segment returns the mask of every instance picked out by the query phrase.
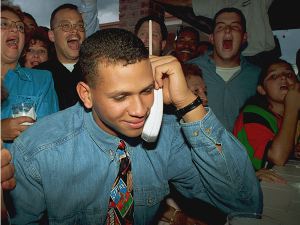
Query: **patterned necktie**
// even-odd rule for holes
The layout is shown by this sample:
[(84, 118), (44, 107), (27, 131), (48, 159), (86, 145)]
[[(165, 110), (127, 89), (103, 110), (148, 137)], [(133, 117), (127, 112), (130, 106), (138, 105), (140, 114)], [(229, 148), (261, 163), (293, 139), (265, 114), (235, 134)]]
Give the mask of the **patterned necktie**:
[(110, 195), (109, 206), (107, 216), (107, 220), (106, 225), (132, 225), (133, 223), (133, 187), (131, 167), (131, 162), (129, 158), (128, 152), (126, 150), (126, 146), (125, 141), (121, 140), (118, 146), (117, 153), (119, 157), (120, 163), (119, 171), (111, 190)]

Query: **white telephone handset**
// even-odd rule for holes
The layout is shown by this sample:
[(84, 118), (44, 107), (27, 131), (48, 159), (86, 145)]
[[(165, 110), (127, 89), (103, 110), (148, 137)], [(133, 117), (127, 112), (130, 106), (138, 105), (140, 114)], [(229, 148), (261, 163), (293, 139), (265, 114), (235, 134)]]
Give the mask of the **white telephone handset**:
[(161, 125), (163, 114), (163, 96), (162, 89), (157, 89), (159, 90), (154, 90), (154, 102), (150, 110), (150, 113), (146, 121), (141, 135), (142, 139), (146, 141), (147, 142), (155, 142), (159, 133), (159, 132)]
[[(163, 96), (162, 89), (157, 89), (159, 90), (154, 90), (154, 101), (152, 106), (150, 110), (150, 113), (146, 121), (141, 135), (142, 139), (146, 141), (147, 142), (155, 142), (159, 133), (159, 132), (161, 125), (163, 113)], [(149, 55), (152, 55), (152, 20), (149, 20)]]

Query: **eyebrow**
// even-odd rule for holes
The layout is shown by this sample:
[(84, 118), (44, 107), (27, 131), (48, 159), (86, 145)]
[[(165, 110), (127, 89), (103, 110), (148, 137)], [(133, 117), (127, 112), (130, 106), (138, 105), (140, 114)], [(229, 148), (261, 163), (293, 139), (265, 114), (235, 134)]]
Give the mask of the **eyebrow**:
[[(229, 24), (231, 25), (232, 24), (237, 24), (241, 25), (241, 22), (239, 21), (233, 21)], [(221, 24), (226, 24), (226, 22), (220, 21), (221, 22), (216, 22), (216, 25)]]
[(21, 20), (20, 19), (15, 21), (9, 18), (1, 16), (0, 18), (2, 19), (6, 19), (14, 22), (24, 22)]
[[(131, 92), (123, 91), (114, 91), (110, 93), (107, 94), (112, 97), (114, 96), (125, 95), (127, 96), (132, 94)], [(140, 93), (141, 93), (149, 89), (150, 88), (154, 88), (155, 84), (154, 86), (154, 83), (151, 84), (141, 90)]]

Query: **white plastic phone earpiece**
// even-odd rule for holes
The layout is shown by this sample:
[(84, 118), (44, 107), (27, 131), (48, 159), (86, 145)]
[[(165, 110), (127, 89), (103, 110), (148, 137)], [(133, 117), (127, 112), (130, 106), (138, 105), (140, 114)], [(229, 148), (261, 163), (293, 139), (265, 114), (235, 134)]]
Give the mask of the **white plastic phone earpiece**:
[(150, 113), (145, 123), (141, 137), (147, 142), (155, 142), (159, 133), (161, 125), (163, 114), (163, 96), (162, 89), (157, 89), (159, 90), (154, 90), (154, 102), (150, 110)]

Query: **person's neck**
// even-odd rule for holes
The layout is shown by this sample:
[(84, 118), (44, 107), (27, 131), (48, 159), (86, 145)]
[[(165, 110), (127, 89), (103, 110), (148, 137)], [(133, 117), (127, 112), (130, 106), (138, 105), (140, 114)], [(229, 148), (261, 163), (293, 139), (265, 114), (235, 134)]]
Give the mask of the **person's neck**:
[(78, 57), (74, 59), (66, 59), (66, 58), (59, 55), (57, 55), (57, 57), (58, 61), (62, 64), (76, 64), (78, 60)]
[(9, 63), (11, 64), (4, 63), (1, 63), (1, 78), (4, 79), (6, 74), (7, 73), (9, 69), (15, 69), (17, 65), (17, 62), (13, 63)]
[(274, 113), (279, 115), (282, 116), (284, 115), (284, 104), (276, 102), (271, 102), (269, 105), (269, 109)]
[(215, 63), (216, 66), (218, 67), (227, 68), (231, 68), (236, 67), (240, 65), (240, 58), (241, 57), (237, 56), (233, 58), (227, 59), (220, 58), (217, 54), (213, 53), (211, 56), (211, 57)]

